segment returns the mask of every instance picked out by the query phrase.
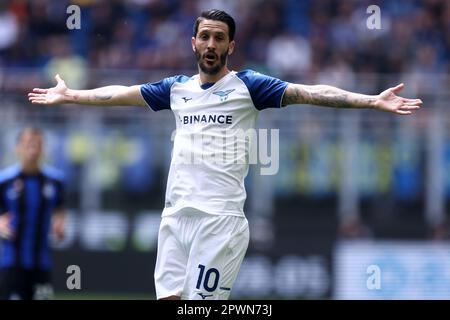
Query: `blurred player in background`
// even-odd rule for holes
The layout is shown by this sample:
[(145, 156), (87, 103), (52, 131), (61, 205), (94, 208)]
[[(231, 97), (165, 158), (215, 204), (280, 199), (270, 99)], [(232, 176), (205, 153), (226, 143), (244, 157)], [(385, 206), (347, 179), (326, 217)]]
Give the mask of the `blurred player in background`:
[[(420, 99), (407, 99), (395, 95), (403, 88), (403, 84), (386, 90), (378, 95), (372, 96), (349, 92), (328, 85), (317, 85), (309, 86), (290, 83), (249, 70), (238, 72), (228, 70), (227, 59), (234, 51), (235, 22), (231, 16), (219, 9), (202, 13), (195, 23), (191, 46), (197, 59), (199, 74), (190, 77), (182, 75), (166, 78), (159, 82), (132, 86), (110, 86), (89, 90), (70, 90), (57, 74), (57, 86), (49, 89), (35, 89), (29, 95), (30, 102), (38, 104), (54, 104), (71, 103), (102, 106), (125, 105), (149, 107), (155, 111), (167, 109), (175, 113), (177, 130), (174, 142), (173, 156), (167, 185), (165, 206), (160, 227), (155, 275), (157, 299), (227, 299), (238, 272), (249, 242), (248, 224), (243, 211), (246, 195), (244, 179), (248, 171), (248, 163), (234, 162), (222, 163), (203, 159), (210, 154), (220, 154), (226, 145), (220, 142), (237, 130), (249, 130), (253, 128), (259, 111), (268, 108), (278, 108), (294, 104), (308, 104), (342, 108), (370, 108), (407, 116), (419, 108), (422, 103)], [(201, 133), (204, 143), (195, 147), (191, 142), (191, 137)], [(192, 156), (204, 160), (197, 163), (187, 161)], [(247, 146), (241, 158), (246, 158), (250, 150)]]
[(43, 134), (39, 129), (28, 127), (20, 132), (17, 142), (16, 152), (19, 159), (19, 163), (2, 171), (0, 175), (0, 234), (2, 242), (0, 254), (0, 299), (24, 300), (37, 299), (50, 299), (54, 296), (51, 284), (51, 254), (49, 246), (49, 232), (53, 232), (56, 239), (63, 239), (65, 219), (63, 204), (63, 186), (60, 174), (54, 169), (41, 165), (41, 158), (43, 150)]

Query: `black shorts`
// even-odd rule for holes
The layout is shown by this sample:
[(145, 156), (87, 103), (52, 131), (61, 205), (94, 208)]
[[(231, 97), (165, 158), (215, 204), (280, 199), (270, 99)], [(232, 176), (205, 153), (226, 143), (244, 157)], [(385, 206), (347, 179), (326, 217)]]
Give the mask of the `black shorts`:
[(53, 289), (51, 285), (50, 271), (46, 270), (34, 269), (30, 270), (21, 268), (5, 268), (0, 270), (0, 300), (45, 300), (53, 298)]

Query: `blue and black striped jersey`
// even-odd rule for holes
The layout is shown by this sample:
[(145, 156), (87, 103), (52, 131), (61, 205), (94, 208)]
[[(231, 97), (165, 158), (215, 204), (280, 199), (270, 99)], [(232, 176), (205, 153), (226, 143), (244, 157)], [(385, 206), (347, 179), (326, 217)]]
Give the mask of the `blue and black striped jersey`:
[(4, 240), (0, 251), (0, 268), (11, 267), (18, 267), (29, 269), (36, 268), (46, 270), (50, 268), (51, 262), (49, 243), (49, 236), (51, 217), (55, 210), (63, 207), (64, 200), (63, 195), (63, 183), (62, 176), (57, 170), (47, 166), (43, 167), (39, 173), (31, 175), (24, 173), (19, 165), (14, 165), (0, 172), (0, 214), (10, 213), (12, 217), (12, 226), (15, 234), (12, 239)]

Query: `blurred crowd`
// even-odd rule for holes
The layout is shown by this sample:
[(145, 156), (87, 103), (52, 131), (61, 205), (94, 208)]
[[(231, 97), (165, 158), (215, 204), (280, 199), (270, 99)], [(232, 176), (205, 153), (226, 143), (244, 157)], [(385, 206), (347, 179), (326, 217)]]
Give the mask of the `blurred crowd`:
[[(78, 70), (78, 75), (71, 76), (78, 80), (77, 85), (83, 88), (83, 70), (95, 68), (106, 69), (166, 70), (173, 72), (186, 69), (196, 71), (190, 44), (193, 23), (201, 11), (213, 8), (223, 9), (235, 17), (237, 24), (237, 49), (229, 62), (233, 69), (251, 68), (290, 80), (302, 80), (307, 79), (334, 81), (354, 81), (352, 73), (373, 73), (448, 74), (450, 70), (450, 0), (405, 0), (391, 1), (357, 0), (280, 0), (276, 1), (256, 0), (241, 1), (235, 0), (66, 0), (57, 1), (45, 0), (2, 0), (0, 4), (0, 67), (33, 67), (62, 70), (68, 64), (72, 73)], [(67, 6), (75, 4), (81, 8), (81, 28), (77, 30), (68, 30), (66, 23), (68, 17)], [(372, 4), (377, 4), (381, 10), (381, 29), (368, 29), (366, 22), (371, 14), (365, 11)]]

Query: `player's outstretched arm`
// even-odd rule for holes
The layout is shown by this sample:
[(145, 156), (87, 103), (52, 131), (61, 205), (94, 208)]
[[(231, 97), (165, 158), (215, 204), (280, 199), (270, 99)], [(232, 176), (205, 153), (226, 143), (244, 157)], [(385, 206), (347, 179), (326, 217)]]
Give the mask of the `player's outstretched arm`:
[(423, 102), (419, 99), (409, 99), (395, 95), (403, 89), (404, 85), (403, 83), (388, 89), (377, 95), (366, 95), (347, 91), (334, 87), (326, 85), (313, 85), (289, 84), (283, 97), (282, 106), (293, 104), (307, 104), (341, 108), (371, 108), (403, 115), (408, 115), (420, 108)]
[(57, 84), (55, 87), (47, 89), (35, 88), (28, 95), (29, 101), (34, 104), (38, 104), (49, 105), (69, 103), (98, 106), (147, 106), (140, 92), (140, 85), (130, 86), (120, 86), (116, 85), (103, 87), (90, 90), (73, 90), (67, 87), (65, 83), (58, 74), (55, 77)]

